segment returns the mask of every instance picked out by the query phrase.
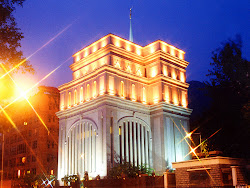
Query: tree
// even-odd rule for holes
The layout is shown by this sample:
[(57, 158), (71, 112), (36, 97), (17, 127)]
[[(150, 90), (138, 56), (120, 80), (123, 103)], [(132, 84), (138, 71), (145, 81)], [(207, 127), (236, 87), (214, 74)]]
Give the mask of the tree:
[(19, 71), (23, 73), (28, 72), (35, 73), (30, 63), (26, 61), (20, 48), (21, 46), (20, 42), (23, 37), (23, 35), (20, 30), (17, 26), (15, 19), (13, 15), (16, 6), (22, 6), (24, 1), (25, 0), (0, 0), (0, 65), (1, 63), (0, 70), (0, 87), (1, 91), (0, 98), (0, 103), (2, 103), (4, 99), (8, 99), (13, 94), (15, 86), (14, 85), (8, 76), (2, 77), (6, 72), (13, 68), (21, 62), (21, 65), (16, 67), (16, 69), (11, 73)]
[[(24, 0), (0, 0), (0, 61), (5, 65), (8, 70), (17, 64), (24, 60), (23, 54), (20, 50), (21, 45), (20, 42), (23, 37), (23, 34), (21, 33), (19, 28), (18, 28), (14, 18), (13, 13), (15, 10), (15, 6), (22, 6)], [(21, 66), (17, 68), (23, 71), (33, 71), (32, 67), (28, 62), (24, 62), (22, 66)]]
[(242, 50), (241, 52), (242, 45), (242, 41), (240, 35), (236, 35), (236, 39), (234, 40), (229, 39), (229, 41), (222, 43), (222, 47), (216, 49), (213, 53), (212, 60), (214, 61), (209, 64), (212, 66), (212, 70), (208, 70), (209, 72), (208, 76), (210, 77), (210, 85), (217, 86), (230, 89), (230, 91), (237, 95), (237, 96), (247, 98), (249, 93), (249, 61), (248, 61), (242, 57)]
[(209, 94), (211, 98), (211, 107), (203, 115), (199, 122), (199, 126), (201, 127), (202, 134), (206, 137), (208, 137), (217, 130), (221, 129), (221, 131), (212, 138), (209, 143), (210, 148), (223, 151), (225, 155), (236, 157), (250, 157), (250, 150), (248, 142), (250, 135), (250, 127), (249, 117), (245, 114), (249, 114), (249, 61), (243, 58), (241, 50), (242, 46), (242, 42), (240, 36), (236, 36), (235, 40), (230, 39), (222, 44), (222, 46), (214, 51), (212, 57), (212, 61), (210, 64), (212, 68), (207, 76), (211, 79), (206, 83)]

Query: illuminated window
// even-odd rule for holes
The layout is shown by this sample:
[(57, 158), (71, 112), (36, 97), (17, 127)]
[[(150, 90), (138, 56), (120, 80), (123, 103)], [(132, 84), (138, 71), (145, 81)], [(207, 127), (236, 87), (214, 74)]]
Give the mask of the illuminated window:
[(124, 89), (124, 83), (125, 82), (121, 81), (121, 90), (120, 88), (121, 93), (121, 97), (124, 97), (125, 96), (124, 92), (125, 94)]
[(170, 102), (170, 96), (169, 87), (166, 85), (164, 85), (165, 101), (168, 103)]
[(80, 90), (80, 101), (82, 104), (83, 100), (83, 87), (81, 87)]
[(174, 104), (177, 105), (179, 104), (178, 97), (178, 93), (176, 88), (172, 88), (172, 99)]
[(157, 66), (155, 66), (151, 68), (151, 77), (155, 77), (157, 74)]
[[(127, 121), (122, 122), (119, 126), (119, 141), (120, 159), (120, 163), (125, 162), (127, 162), (136, 166), (140, 166), (141, 165), (146, 164), (150, 166), (150, 136), (150, 129), (137, 119), (128, 118), (130, 119)], [(130, 155), (132, 151), (133, 155)]]
[(91, 85), (87, 84), (87, 100), (91, 99), (90, 98), (90, 86)]
[(18, 175), (17, 173), (18, 177), (19, 179), (21, 175), (21, 170), (18, 170)]
[(52, 176), (54, 174), (54, 170), (51, 170), (50, 173)]
[(158, 86), (154, 86), (153, 89), (153, 101), (154, 103), (158, 103), (159, 101), (159, 90)]
[(173, 67), (172, 69), (172, 78), (175, 79), (177, 78), (175, 69)]
[(136, 101), (136, 95), (135, 90), (135, 86), (136, 85), (132, 84), (132, 90), (131, 94), (132, 98), (132, 101)]
[(26, 157), (22, 157), (22, 163), (25, 163), (26, 161)]
[(179, 57), (180, 59), (184, 59), (184, 55), (183, 52), (179, 52)]
[(186, 91), (182, 91), (182, 106), (186, 108), (187, 106), (187, 92)]
[(96, 89), (96, 81), (94, 81), (93, 88), (93, 97), (95, 98), (97, 94)]
[(170, 50), (170, 54), (173, 56), (175, 56), (175, 48), (173, 46), (169, 46), (171, 47)]
[(113, 76), (109, 76), (109, 93), (112, 95), (114, 95), (114, 77)]
[(163, 65), (163, 72), (164, 76), (168, 76), (167, 67), (168, 66)]
[(24, 122), (24, 125), (27, 125), (27, 122)]
[(143, 89), (142, 94), (143, 94), (142, 97), (142, 102), (145, 103), (146, 103), (146, 90), (144, 86), (143, 88), (142, 91)]
[(104, 87), (105, 89), (104, 85), (105, 87), (104, 80), (104, 76), (101, 76), (100, 79), (100, 95), (103, 95), (105, 91), (105, 90)]
[(68, 95), (68, 105), (70, 108), (71, 104), (71, 92), (69, 92)]
[(141, 55), (141, 50), (139, 49), (136, 50), (137, 55)]
[(77, 104), (77, 90), (75, 88), (74, 93), (74, 104)]
[(61, 94), (60, 100), (61, 106), (61, 110), (65, 109), (64, 108), (64, 94)]
[(185, 82), (185, 76), (184, 72), (180, 71), (180, 81)]

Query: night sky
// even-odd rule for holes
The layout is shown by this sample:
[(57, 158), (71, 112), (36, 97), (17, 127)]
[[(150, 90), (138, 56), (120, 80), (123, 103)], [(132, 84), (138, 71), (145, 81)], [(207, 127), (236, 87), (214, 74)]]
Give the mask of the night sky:
[[(211, 54), (221, 43), (229, 38), (234, 38), (236, 34), (241, 34), (243, 42), (243, 57), (250, 59), (250, 40), (249, 36), (250, 32), (250, 0), (213, 0), (207, 1), (201, 0), (197, 1), (191, 0), (177, 0), (173, 1), (163, 0), (159, 1), (127, 0), (44, 0), (37, 1), (31, 0), (26, 0), (23, 5), (23, 8), (17, 8), (15, 15), (18, 25), (24, 34), (24, 38), (22, 41), (22, 50), (26, 58), (33, 53), (61, 31), (68, 26), (70, 27), (40, 51), (30, 58), (30, 62), (34, 67), (36, 72), (32, 79), (33, 81), (37, 81), (61, 64), (79, 50), (109, 33), (112, 33), (126, 39), (129, 39), (129, 9), (133, 4), (133, 30), (134, 42), (143, 46), (148, 44), (158, 39), (162, 40), (181, 49), (186, 52), (186, 61), (190, 62), (187, 71), (187, 81), (194, 80), (204, 81), (211, 61)], [(56, 87), (72, 80), (72, 73), (69, 67), (73, 60), (71, 59), (61, 67), (40, 85), (54, 86)], [(27, 75), (30, 81), (30, 75)]]

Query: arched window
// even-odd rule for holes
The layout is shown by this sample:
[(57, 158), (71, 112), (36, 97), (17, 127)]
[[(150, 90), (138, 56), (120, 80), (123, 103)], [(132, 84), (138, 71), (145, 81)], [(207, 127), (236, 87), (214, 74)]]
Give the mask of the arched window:
[(67, 167), (64, 171), (65, 174), (84, 174), (85, 171), (88, 171), (90, 173), (95, 173), (97, 170), (97, 158), (96, 154), (97, 146), (96, 148), (97, 136), (97, 127), (92, 121), (84, 119), (79, 122), (79, 121), (75, 124), (73, 124), (67, 133), (66, 138), (67, 138), (65, 143), (61, 143), (61, 145), (65, 145), (67, 147), (62, 147), (63, 153), (66, 153), (67, 157), (66, 161), (64, 161)]
[(143, 121), (130, 117), (132, 118), (127, 118), (119, 122), (119, 142), (120, 158), (120, 162), (128, 162), (136, 166), (146, 165), (150, 166), (150, 144), (151, 133), (149, 128)]

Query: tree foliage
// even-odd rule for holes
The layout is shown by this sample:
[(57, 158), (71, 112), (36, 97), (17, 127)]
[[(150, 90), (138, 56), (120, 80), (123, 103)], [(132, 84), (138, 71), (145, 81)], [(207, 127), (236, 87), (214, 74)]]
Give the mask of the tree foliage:
[(247, 97), (249, 93), (249, 61), (248, 61), (242, 57), (242, 53), (241, 49), (242, 47), (242, 43), (241, 36), (237, 35), (235, 40), (230, 39), (226, 42), (221, 44), (223, 46), (217, 49), (213, 52), (212, 60), (214, 61), (209, 64), (213, 67), (212, 68), (207, 76), (209, 76), (211, 85), (230, 89), (231, 93), (232, 92), (238, 96), (243, 97)]
[[(17, 26), (17, 24), (13, 15), (13, 13), (15, 10), (15, 6), (22, 6), (24, 1), (25, 0), (0, 0), (0, 62), (4, 64), (8, 70), (17, 64), (24, 60), (23, 54), (21, 50), (20, 49), (21, 45), (20, 42), (23, 37), (23, 35), (20, 30)], [(20, 68), (23, 72), (28, 71), (33, 71), (32, 67), (28, 62), (24, 62), (22, 66), (18, 67), (19, 70)]]
[(113, 179), (120, 179), (124, 177), (133, 178), (134, 178), (141, 174), (145, 174), (152, 175), (153, 171), (153, 169), (149, 168), (145, 165), (139, 166), (134, 166), (131, 164), (127, 162), (123, 162), (122, 164), (119, 163), (114, 166), (114, 167), (109, 170), (108, 174), (108, 178)]
[(211, 98), (211, 107), (203, 115), (199, 121), (199, 125), (201, 128), (203, 136), (208, 137), (216, 131), (220, 129), (222, 130), (212, 138), (209, 143), (209, 148), (223, 151), (225, 155), (237, 157), (250, 157), (250, 148), (248, 142), (250, 135), (250, 130), (249, 113), (249, 61), (248, 61), (242, 57), (242, 42), (240, 36), (236, 36), (235, 40), (230, 39), (222, 44), (222, 46), (213, 52), (211, 66), (212, 68), (207, 76), (211, 79), (206, 83), (209, 94)]

